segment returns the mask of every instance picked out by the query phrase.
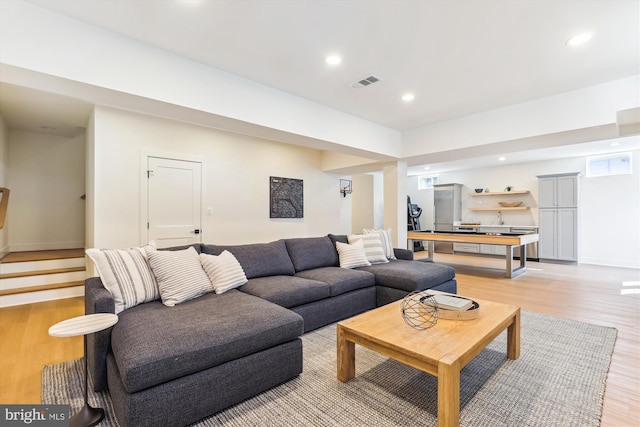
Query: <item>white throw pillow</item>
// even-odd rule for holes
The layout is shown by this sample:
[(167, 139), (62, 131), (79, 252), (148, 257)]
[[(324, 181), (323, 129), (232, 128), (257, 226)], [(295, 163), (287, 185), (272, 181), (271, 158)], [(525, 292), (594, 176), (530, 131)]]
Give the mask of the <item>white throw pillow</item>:
[(372, 233), (368, 234), (356, 235), (355, 234), (347, 236), (350, 244), (360, 241), (362, 242), (367, 260), (372, 264), (387, 263), (389, 261), (386, 256), (378, 233)]
[[(114, 300), (116, 314), (142, 303), (160, 299), (159, 289), (154, 275), (148, 263), (145, 248), (113, 249), (98, 249), (92, 248), (85, 251), (87, 255), (93, 261), (104, 286), (111, 294)], [(152, 241), (148, 247), (156, 248)]]
[(340, 242), (336, 242), (336, 248), (339, 254), (340, 268), (354, 268), (364, 266), (370, 266), (371, 264), (367, 259), (362, 241), (359, 241), (353, 244), (347, 244)]
[(388, 259), (396, 259), (394, 252), (393, 245), (391, 237), (391, 228), (385, 229), (363, 229), (363, 233), (366, 234), (376, 233), (379, 234), (385, 254)]
[(247, 278), (240, 264), (231, 252), (225, 250), (218, 256), (207, 254), (200, 254), (200, 261), (213, 286), (213, 288), (216, 294), (221, 294), (229, 290), (240, 286), (247, 283)]
[(165, 306), (172, 306), (213, 291), (213, 287), (207, 275), (203, 269), (197, 252), (192, 246), (185, 250), (169, 251), (148, 250), (147, 254), (151, 268), (156, 278), (158, 285), (162, 302)]

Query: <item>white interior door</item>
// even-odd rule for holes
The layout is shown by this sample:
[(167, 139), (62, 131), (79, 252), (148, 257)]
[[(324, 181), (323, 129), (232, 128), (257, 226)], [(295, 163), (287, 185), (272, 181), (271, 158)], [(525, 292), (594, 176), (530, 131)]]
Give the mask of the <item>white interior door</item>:
[(158, 247), (167, 247), (201, 242), (201, 188), (202, 164), (198, 162), (161, 158), (149, 156), (148, 161), (148, 219), (147, 223), (149, 240), (155, 240)]

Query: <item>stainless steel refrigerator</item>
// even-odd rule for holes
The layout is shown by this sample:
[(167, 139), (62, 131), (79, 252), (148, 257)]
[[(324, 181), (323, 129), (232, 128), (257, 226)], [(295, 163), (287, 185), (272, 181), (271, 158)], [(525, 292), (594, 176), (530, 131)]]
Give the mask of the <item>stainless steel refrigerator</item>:
[[(440, 184), (434, 186), (434, 231), (454, 231), (454, 223), (461, 221), (461, 198), (462, 184)], [(453, 243), (447, 242), (435, 242), (435, 251), (443, 253), (453, 253)]]

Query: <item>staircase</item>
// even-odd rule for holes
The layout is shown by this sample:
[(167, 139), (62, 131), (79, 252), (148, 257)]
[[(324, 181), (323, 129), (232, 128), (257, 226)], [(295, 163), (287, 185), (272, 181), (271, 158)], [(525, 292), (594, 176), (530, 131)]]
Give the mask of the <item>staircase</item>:
[(0, 260), (0, 307), (5, 307), (84, 295), (84, 281), (86, 277), (84, 249), (79, 249), (60, 250), (19, 252), (10, 253)]

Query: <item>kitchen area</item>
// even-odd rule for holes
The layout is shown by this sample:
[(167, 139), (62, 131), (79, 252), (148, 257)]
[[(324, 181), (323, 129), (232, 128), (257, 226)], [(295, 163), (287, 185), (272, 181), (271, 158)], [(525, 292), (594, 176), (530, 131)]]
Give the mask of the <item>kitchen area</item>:
[[(536, 205), (528, 190), (518, 190), (508, 187), (503, 191), (491, 191), (487, 189), (477, 188), (463, 193), (465, 187), (460, 183), (435, 185), (433, 189), (434, 200), (433, 211), (433, 231), (444, 233), (448, 232), (484, 235), (500, 235), (507, 236), (511, 235), (538, 234), (539, 230), (538, 226), (534, 224), (530, 213), (531, 205)], [(506, 255), (507, 247), (503, 245), (497, 245), (482, 243), (437, 241), (435, 245), (435, 252), (444, 253), (460, 253), (502, 257)], [(528, 260), (538, 260), (538, 242), (532, 242), (526, 245), (526, 255)], [(517, 246), (514, 250), (514, 258), (519, 259), (521, 255), (521, 248)], [(431, 227), (423, 227), (424, 231)]]

